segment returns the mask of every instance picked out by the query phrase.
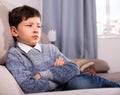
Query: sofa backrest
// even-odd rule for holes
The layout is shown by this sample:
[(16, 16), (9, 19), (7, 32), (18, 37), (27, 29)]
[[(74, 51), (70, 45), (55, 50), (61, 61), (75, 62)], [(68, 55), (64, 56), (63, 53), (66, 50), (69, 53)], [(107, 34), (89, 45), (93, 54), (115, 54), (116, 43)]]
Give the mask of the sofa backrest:
[(10, 10), (8, 5), (8, 7), (7, 7), (3, 4), (0, 2), (0, 64), (3, 64), (5, 60), (6, 56), (6, 54), (8, 50), (12, 45), (13, 47), (13, 42), (14, 44), (13, 39), (10, 32), (8, 20), (8, 11)]

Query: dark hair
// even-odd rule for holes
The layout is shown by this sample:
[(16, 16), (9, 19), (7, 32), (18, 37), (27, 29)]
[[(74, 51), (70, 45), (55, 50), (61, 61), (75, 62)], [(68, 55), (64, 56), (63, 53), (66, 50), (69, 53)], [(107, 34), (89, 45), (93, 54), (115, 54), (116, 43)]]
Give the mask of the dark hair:
[(31, 17), (36, 17), (34, 16), (40, 17), (41, 20), (41, 15), (38, 10), (32, 7), (25, 5), (23, 6), (17, 7), (13, 9), (13, 10), (9, 12), (9, 22), (10, 26), (15, 26), (17, 29), (18, 24), (24, 20), (26, 20)]

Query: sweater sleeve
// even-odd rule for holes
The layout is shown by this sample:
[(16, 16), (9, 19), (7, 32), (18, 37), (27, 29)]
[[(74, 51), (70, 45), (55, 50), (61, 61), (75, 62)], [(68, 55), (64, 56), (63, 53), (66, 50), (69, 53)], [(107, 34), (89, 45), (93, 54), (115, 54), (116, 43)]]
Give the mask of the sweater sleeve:
[[(64, 60), (65, 64), (62, 66), (53, 66), (48, 69), (48, 70), (40, 72), (41, 76), (44, 76), (42, 77), (47, 78), (58, 83), (63, 84), (65, 83), (74, 76), (80, 74), (79, 68), (77, 64), (72, 62), (73, 61), (71, 61), (60, 52), (57, 47), (53, 46), (52, 47), (51, 52), (52, 50), (51, 54), (54, 60), (59, 57), (62, 57)], [(50, 77), (50, 73), (51, 75), (53, 77)]]
[(22, 62), (21, 63), (22, 58), (21, 60), (18, 55), (14, 52), (12, 51), (13, 52), (9, 52), (8, 55), (6, 62), (6, 66), (10, 72), (11, 72), (13, 76), (16, 80), (22, 89), (25, 93), (30, 93), (39, 92), (43, 92), (51, 90), (50, 87), (50, 83), (48, 79), (43, 79), (43, 78), (36, 80), (38, 79), (33, 78), (33, 76), (29, 68), (26, 68)]

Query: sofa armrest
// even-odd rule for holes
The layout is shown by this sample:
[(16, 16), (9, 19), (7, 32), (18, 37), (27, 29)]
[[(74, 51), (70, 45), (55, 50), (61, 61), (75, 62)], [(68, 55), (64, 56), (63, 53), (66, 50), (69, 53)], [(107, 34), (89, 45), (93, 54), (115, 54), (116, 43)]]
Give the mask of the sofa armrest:
[(17, 83), (14, 78), (11, 74), (7, 69), (5, 66), (1, 65), (0, 66), (0, 95), (23, 95), (23, 93), (21, 89)]

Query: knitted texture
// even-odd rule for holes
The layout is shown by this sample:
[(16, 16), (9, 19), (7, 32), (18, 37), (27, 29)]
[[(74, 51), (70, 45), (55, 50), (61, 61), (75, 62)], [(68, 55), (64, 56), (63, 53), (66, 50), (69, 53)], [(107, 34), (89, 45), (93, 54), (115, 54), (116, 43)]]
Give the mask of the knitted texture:
[[(41, 44), (41, 47), (42, 51), (38, 51), (37, 49), (30, 50), (27, 54), (18, 47), (13, 47), (9, 50), (6, 62), (6, 66), (8, 69), (12, 74), (17, 81), (20, 86), (25, 93), (33, 93), (49, 91), (55, 89), (57, 86), (57, 84), (62, 84), (62, 85), (69, 81), (72, 77), (79, 74), (79, 69), (78, 65), (72, 62), (61, 53), (58, 49), (58, 48), (53, 45), (49, 44), (50, 45), (46, 44), (46, 45)], [(65, 63), (63, 66), (53, 66), (55, 59), (61, 56), (64, 59)], [(42, 77), (40, 79), (36, 79), (33, 77), (36, 73), (40, 73)]]

